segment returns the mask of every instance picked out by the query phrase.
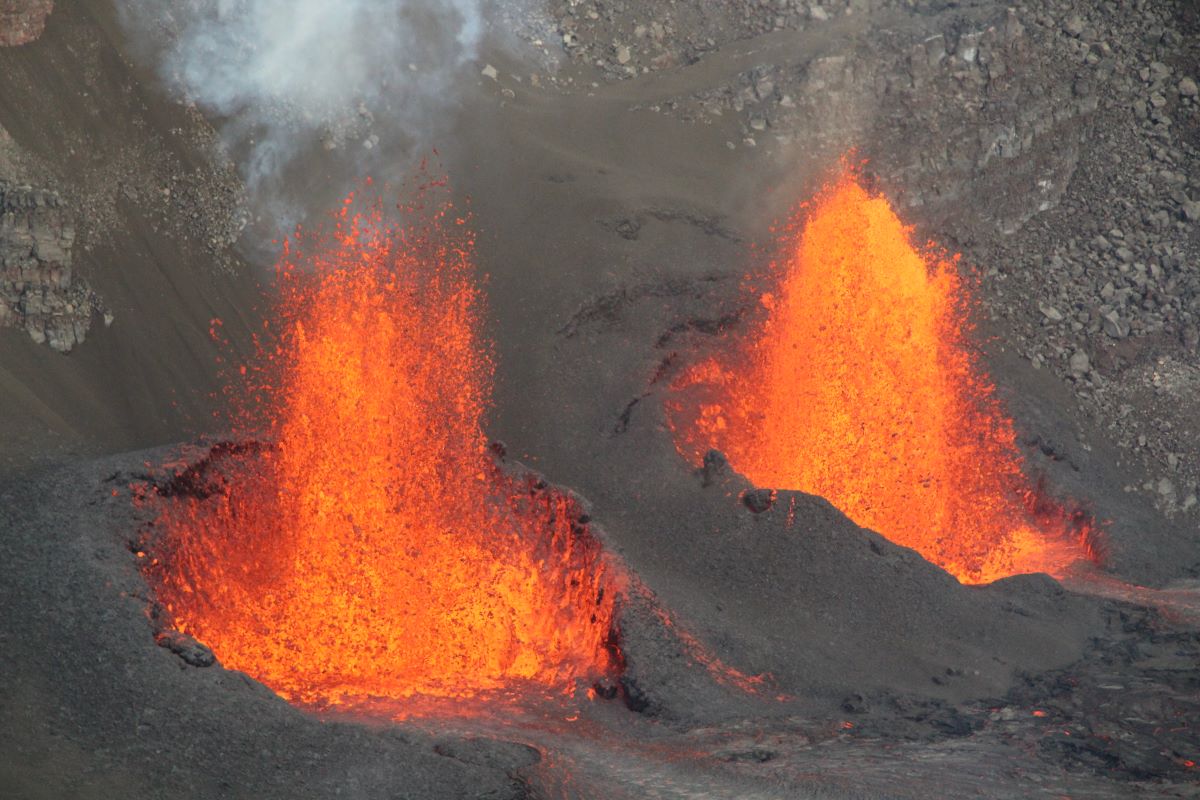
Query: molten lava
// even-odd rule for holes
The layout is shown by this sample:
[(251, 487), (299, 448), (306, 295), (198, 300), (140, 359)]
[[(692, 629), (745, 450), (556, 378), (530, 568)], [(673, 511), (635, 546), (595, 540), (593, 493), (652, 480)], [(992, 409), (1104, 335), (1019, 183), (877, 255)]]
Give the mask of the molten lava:
[(825, 497), (857, 523), (917, 551), (966, 583), (988, 582), (1012, 574), (1039, 571), (1054, 573), (1087, 554), (1088, 521), (1048, 500), (1023, 476), (1012, 423), (1002, 412), (968, 344), (968, 293), (954, 259), (919, 251), (885, 198), (869, 193), (849, 173), (803, 210), (784, 233), (778, 292), (761, 296), (765, 319), (752, 334), (718, 356), (694, 365), (675, 380), (667, 411), (680, 453), (697, 464), (710, 447), (723, 451), (734, 467), (758, 486), (799, 490)]
[(300, 234), (284, 254), (279, 271), (281, 324), (265, 363), (249, 373), (250, 392), (261, 394), (263, 447), (233, 464), (206, 491), (163, 498), (153, 583), (174, 626), (210, 646), (226, 667), (247, 672), (293, 702), (329, 706), (420, 696), (461, 698), (531, 687), (551, 693), (573, 692), (577, 680), (595, 680), (615, 666), (610, 643), (616, 576), (575, 502), (528, 476), (513, 475), (495, 463), (481, 424), (493, 377), (490, 359), (478, 333), (481, 297), (474, 281), (467, 225), (441, 208), (418, 225), (388, 225), (379, 206), (357, 215), (348, 199), (331, 234)]

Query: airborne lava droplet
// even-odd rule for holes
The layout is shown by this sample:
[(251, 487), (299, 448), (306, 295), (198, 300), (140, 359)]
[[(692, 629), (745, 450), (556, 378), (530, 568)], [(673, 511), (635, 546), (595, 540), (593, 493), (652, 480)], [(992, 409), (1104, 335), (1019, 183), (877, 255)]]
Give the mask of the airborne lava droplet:
[(610, 648), (614, 599), (621, 587), (618, 572), (580, 519), (584, 513), (570, 497), (497, 465), (481, 426), (492, 383), (492, 364), (478, 333), (482, 297), (473, 277), (472, 240), (447, 207), (406, 210), (420, 224), (390, 225), (378, 204), (359, 214), (347, 202), (329, 233), (298, 233), (281, 258), (277, 341), (261, 348), (268, 355), (247, 377), (247, 394), (262, 396), (240, 433), (269, 442), (222, 466), (219, 491), (161, 498), (161, 567), (149, 574), (174, 626), (210, 647), (226, 667), (244, 671), (294, 702), (326, 707), (414, 697), (462, 698), (527, 690), (566, 694), (614, 670), (620, 655)]
[(854, 521), (918, 552), (966, 583), (988, 582), (1012, 574), (1039, 571), (1056, 573), (1075, 560), (1089, 556), (1090, 521), (1045, 498), (1024, 475), (1011, 420), (1003, 414), (968, 342), (969, 292), (953, 258), (919, 251), (885, 198), (870, 193), (849, 172), (803, 209), (782, 234), (777, 292), (762, 295), (763, 322), (716, 357), (695, 364), (674, 381), (667, 409), (679, 452), (696, 464), (711, 447), (726, 453), (732, 466), (760, 487), (800, 490), (827, 498)]

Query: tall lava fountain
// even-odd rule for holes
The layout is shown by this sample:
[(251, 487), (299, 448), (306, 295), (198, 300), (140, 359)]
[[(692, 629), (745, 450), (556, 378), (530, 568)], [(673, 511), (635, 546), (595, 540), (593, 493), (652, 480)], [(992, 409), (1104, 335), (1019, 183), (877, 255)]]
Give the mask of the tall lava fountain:
[(865, 190), (849, 173), (804, 208), (782, 233), (782, 258), (777, 264), (778, 292), (761, 295), (765, 318), (754, 332), (715, 357), (692, 366), (675, 381), (667, 408), (680, 452), (697, 463), (709, 447), (723, 451), (735, 468), (760, 487), (800, 490), (827, 498), (856, 522), (917, 551), (964, 582), (985, 582), (1016, 573), (1059, 570), (1085, 554), (1088, 522), (1045, 498), (1023, 475), (1012, 422), (1000, 410), (990, 385), (968, 346), (968, 292), (954, 259), (918, 250), (886, 199)]
[(592, 681), (615, 667), (610, 638), (616, 577), (575, 500), (497, 465), (482, 428), (492, 380), (492, 364), (479, 334), (481, 295), (473, 277), (472, 244), (466, 222), (447, 207), (404, 209), (419, 224), (389, 224), (379, 204), (357, 214), (349, 199), (329, 232), (297, 235), (279, 263), (279, 328), (260, 365), (247, 373), (249, 392), (260, 396), (243, 434), (257, 424), (263, 445), (208, 479), (206, 491), (163, 498), (152, 576), (158, 598), (176, 628), (209, 645), (227, 667), (244, 671), (296, 703), (325, 705), (422, 696), (461, 698), (531, 686), (549, 693), (572, 692), (577, 680)]

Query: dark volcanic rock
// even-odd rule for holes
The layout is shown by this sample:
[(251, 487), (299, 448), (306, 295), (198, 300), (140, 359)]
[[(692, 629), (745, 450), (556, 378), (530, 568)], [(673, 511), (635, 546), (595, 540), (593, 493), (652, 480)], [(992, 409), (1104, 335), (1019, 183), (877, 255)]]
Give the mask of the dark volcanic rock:
[(700, 473), (702, 480), (702, 485), (709, 486), (716, 482), (725, 478), (730, 466), (724, 454), (717, 450), (709, 450), (704, 456)]
[(197, 667), (209, 667), (216, 663), (216, 658), (210, 649), (187, 634), (174, 630), (162, 631), (154, 637), (159, 646), (168, 649), (190, 665)]
[(762, 513), (770, 509), (774, 505), (777, 494), (774, 490), (766, 489), (755, 489), (743, 492), (741, 498), (744, 505), (752, 512), (756, 514)]

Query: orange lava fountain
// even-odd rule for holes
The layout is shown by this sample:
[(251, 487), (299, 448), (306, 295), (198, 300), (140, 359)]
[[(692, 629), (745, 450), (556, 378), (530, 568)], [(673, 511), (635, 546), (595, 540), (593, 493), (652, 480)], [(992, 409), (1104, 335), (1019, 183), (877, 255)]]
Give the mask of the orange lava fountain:
[(674, 381), (667, 411), (680, 453), (697, 463), (709, 448), (718, 449), (757, 486), (799, 490), (825, 497), (856, 522), (918, 552), (966, 583), (988, 582), (1013, 574), (1041, 571), (1055, 573), (1088, 553), (1089, 523), (1083, 515), (1069, 513), (1045, 497), (1024, 477), (1011, 420), (1003, 414), (968, 344), (968, 293), (954, 259), (919, 251), (885, 198), (867, 191), (848, 173), (798, 214), (784, 234), (778, 294), (764, 294), (765, 320), (753, 334), (717, 357), (696, 364)]
[(609, 645), (617, 574), (586, 527), (587, 519), (575, 501), (528, 476), (513, 475), (494, 461), (481, 424), (492, 381), (492, 365), (478, 334), (481, 296), (475, 284), (466, 224), (441, 208), (415, 227), (385, 224), (380, 207), (355, 215), (349, 199), (330, 234), (300, 235), (285, 251), (279, 270), (281, 324), (273, 354), (248, 377), (264, 395), (267, 444), (208, 481), (206, 491), (163, 497), (152, 582), (174, 626), (210, 646), (226, 667), (246, 672), (291, 701), (319, 706), (365, 704), (412, 697), (462, 698), (527, 689), (566, 694), (612, 670), (620, 655)]

